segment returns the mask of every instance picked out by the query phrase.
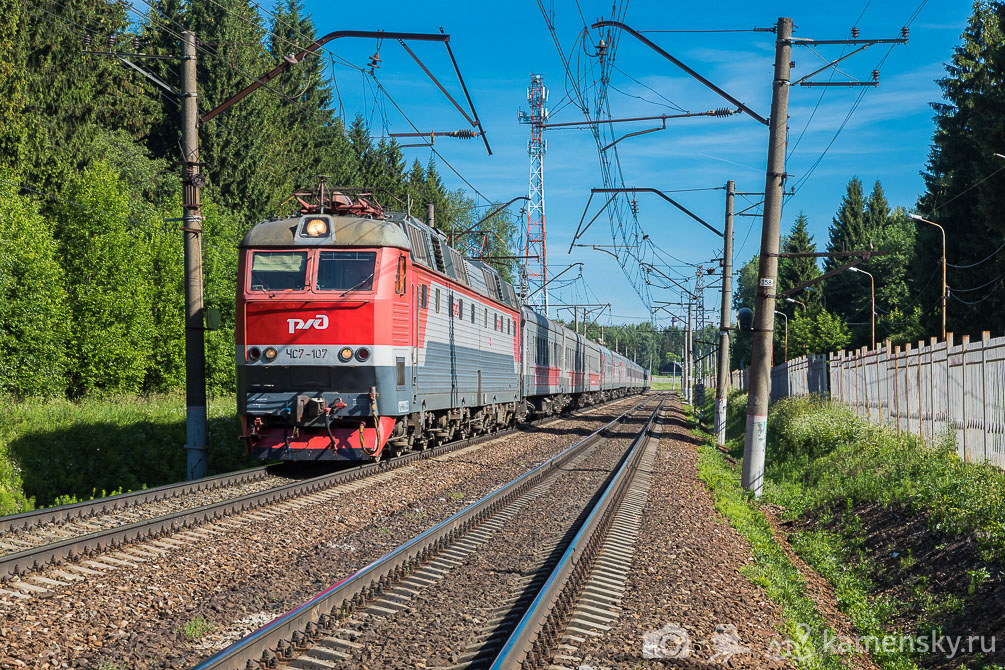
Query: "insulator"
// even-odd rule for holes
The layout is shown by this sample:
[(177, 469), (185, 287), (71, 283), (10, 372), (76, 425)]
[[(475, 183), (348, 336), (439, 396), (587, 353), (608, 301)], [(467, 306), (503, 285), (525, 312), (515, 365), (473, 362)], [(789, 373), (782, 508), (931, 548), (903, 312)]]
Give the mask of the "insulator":
[(109, 35), (107, 44), (109, 49), (113, 49), (115, 47), (116, 41), (114, 35)]
[(724, 117), (729, 116), (735, 113), (735, 110), (728, 108), (723, 108), (714, 109), (711, 116), (718, 117)]
[(905, 26), (901, 28), (901, 34), (902, 38), (907, 39), (909, 36), (909, 27)]
[(92, 43), (92, 37), (90, 33), (84, 34), (83, 43), (83, 49), (89, 49)]
[(859, 28), (856, 26), (851, 29), (851, 36), (853, 39), (857, 39), (859, 35)]
[(132, 45), (134, 52), (139, 52), (140, 48), (140, 41), (138, 37), (133, 37), (132, 40)]
[(463, 130), (450, 131), (442, 134), (451, 137), (462, 139), (472, 139), (477, 136), (474, 130), (468, 129), (461, 129)]
[(872, 71), (872, 80), (876, 82), (878, 82), (880, 73), (878, 69)]

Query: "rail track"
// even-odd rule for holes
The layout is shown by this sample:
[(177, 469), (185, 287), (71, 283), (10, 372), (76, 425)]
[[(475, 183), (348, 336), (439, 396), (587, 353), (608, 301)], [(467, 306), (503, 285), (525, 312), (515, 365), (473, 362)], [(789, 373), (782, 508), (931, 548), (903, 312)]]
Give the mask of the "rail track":
[[(279, 475), (276, 466), (266, 466), (207, 478), (0, 518), (0, 580), (1, 592), (37, 592), (38, 587), (11, 579), (69, 559), (84, 557), (133, 542), (151, 539), (274, 503), (315, 493), (392, 471), (424, 459), (432, 458), (526, 429), (517, 427), (410, 453), (378, 463), (369, 463), (305, 479), (296, 479)], [(582, 411), (531, 422), (531, 428), (544, 426), (552, 422), (587, 414), (610, 403), (605, 403)]]
[[(579, 604), (584, 591), (598, 588), (593, 564), (613, 560), (605, 539), (612, 535), (621, 548), (626, 547), (617, 513), (624, 505), (638, 505), (638, 491), (632, 490), (641, 463), (652, 460), (651, 438), (665, 395), (650, 401), (639, 431), (623, 429), (639, 411), (642, 402), (554, 457), (402, 545), (301, 605), (197, 665), (196, 670), (265, 668), (399, 667), (480, 667), (509, 668), (546, 666), (569, 634), (566, 627), (578, 617), (591, 617), (594, 625), (604, 613), (591, 605)], [(459, 620), (458, 629), (434, 643), (448, 645), (450, 654), (418, 659), (407, 655), (433, 633), (422, 630), (423, 625), (438, 628)], [(372, 648), (396, 643), (409, 646), (395, 651), (392, 658), (373, 658)], [(465, 614), (474, 604), (480, 615)], [(594, 602), (603, 603), (602, 587)]]

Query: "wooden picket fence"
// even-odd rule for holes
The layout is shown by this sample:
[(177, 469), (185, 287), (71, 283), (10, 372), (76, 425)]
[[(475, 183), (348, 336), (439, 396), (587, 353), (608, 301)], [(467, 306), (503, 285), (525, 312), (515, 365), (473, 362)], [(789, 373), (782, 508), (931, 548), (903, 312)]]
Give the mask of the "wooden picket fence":
[[(970, 462), (986, 461), (1005, 469), (1005, 337), (993, 338), (987, 332), (976, 342), (965, 336), (957, 344), (951, 334), (942, 342), (933, 339), (915, 345), (893, 346), (889, 343), (874, 350), (841, 351), (830, 355), (799, 357), (772, 368), (771, 400), (787, 396), (811, 393), (829, 394), (832, 399), (848, 406), (858, 415), (892, 430), (910, 432), (934, 443), (947, 436), (954, 437), (960, 459)], [(733, 388), (746, 390), (748, 379), (745, 371), (732, 371), (731, 380)]]

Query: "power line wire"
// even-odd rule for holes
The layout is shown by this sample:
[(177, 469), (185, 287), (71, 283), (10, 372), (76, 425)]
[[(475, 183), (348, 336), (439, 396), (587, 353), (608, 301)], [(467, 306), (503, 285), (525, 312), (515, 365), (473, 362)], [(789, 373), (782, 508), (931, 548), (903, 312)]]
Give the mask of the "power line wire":
[(958, 269), (967, 269), (975, 267), (980, 265), (996, 256), (999, 253), (1005, 248), (1005, 244), (1004, 244), (986, 257), (978, 262), (966, 265), (959, 265), (951, 264), (947, 262), (946, 265), (953, 268)]

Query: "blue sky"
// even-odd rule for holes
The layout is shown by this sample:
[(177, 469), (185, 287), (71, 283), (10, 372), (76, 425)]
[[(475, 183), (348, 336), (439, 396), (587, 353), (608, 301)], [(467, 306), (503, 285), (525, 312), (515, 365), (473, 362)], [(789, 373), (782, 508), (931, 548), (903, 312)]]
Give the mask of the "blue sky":
[[(334, 3), (306, 0), (320, 33), (349, 29), (447, 33), (494, 152), (488, 157), (480, 142), (439, 138), (435, 147), (481, 194), (500, 202), (528, 192), (528, 127), (517, 122), (517, 109), (525, 108), (530, 73), (544, 73), (553, 122), (581, 120), (581, 110), (565, 103), (564, 68), (536, 0), (491, 3), (431, 2)], [(892, 204), (912, 207), (923, 186), (920, 174), (928, 155), (933, 125), (930, 103), (940, 100), (939, 79), (970, 13), (970, 3), (962, 0), (928, 1), (910, 27), (910, 44), (894, 48), (882, 68), (879, 87), (867, 90), (859, 106), (813, 172), (786, 205), (781, 226), (785, 232), (803, 210), (820, 249), (849, 178), (858, 175), (868, 188), (879, 178)], [(617, 147), (625, 185), (673, 190), (718, 187), (733, 178), (739, 191), (762, 191), (768, 130), (743, 114), (723, 119), (669, 120), (667, 130), (624, 140)], [(600, 252), (568, 246), (593, 187), (602, 186), (597, 146), (588, 130), (549, 130), (545, 172), (549, 265), (553, 273), (573, 262), (584, 261), (583, 277), (557, 297), (568, 302), (612, 302), (613, 308), (602, 320), (615, 322), (647, 320), (650, 314), (615, 259)], [(639, 30), (735, 30), (773, 26), (780, 15), (794, 18), (797, 38), (844, 39), (857, 20), (861, 37), (896, 37), (920, 0), (854, 0), (848, 3), (760, 2), (673, 3), (636, 0), (627, 4), (622, 21)], [(765, 117), (769, 114), (774, 46), (772, 33), (747, 31), (722, 33), (648, 33), (650, 39)], [(729, 104), (629, 36), (618, 44), (609, 97), (615, 117), (674, 113), (672, 106), (698, 112)], [(794, 87), (790, 94), (789, 186), (800, 181), (830, 143), (862, 89), (830, 88), (817, 106), (822, 89)], [(466, 127), (463, 119), (396, 42), (381, 45), (379, 79), (419, 130), (448, 130)], [(707, 262), (721, 252), (721, 240), (656, 197), (639, 195), (639, 225), (662, 250), (687, 263)], [(347, 117), (359, 112), (371, 119), (374, 133), (411, 131), (410, 124), (369, 86), (358, 70), (334, 68)], [(553, 7), (557, 38), (568, 54), (583, 33), (583, 19), (610, 18), (611, 3), (588, 0), (541, 0), (547, 12)], [(679, 202), (718, 227), (722, 225), (724, 193), (713, 190), (676, 193)], [(441, 45), (419, 44), (412, 47), (455, 97), (462, 94)], [(757, 252), (761, 218), (737, 218), (735, 237), (737, 267)], [(876, 45), (840, 64), (843, 72), (865, 80), (889, 49)], [(329, 46), (338, 56), (362, 67), (376, 48), (373, 40), (338, 40)], [(794, 48), (795, 79), (824, 64), (812, 51)], [(611, 244), (611, 227), (603, 215), (581, 241), (590, 244)], [(581, 48), (572, 55), (573, 73), (583, 73), (591, 62)], [(449, 187), (467, 187), (443, 164), (440, 169)], [(429, 148), (408, 148), (405, 156), (426, 162)], [(619, 134), (652, 127), (653, 123), (620, 124)], [(821, 57), (838, 57), (843, 47), (818, 47)], [(653, 293), (656, 299), (677, 300), (677, 296), (662, 289)], [(691, 274), (692, 267), (663, 268)], [(709, 291), (708, 306), (719, 302)]]

